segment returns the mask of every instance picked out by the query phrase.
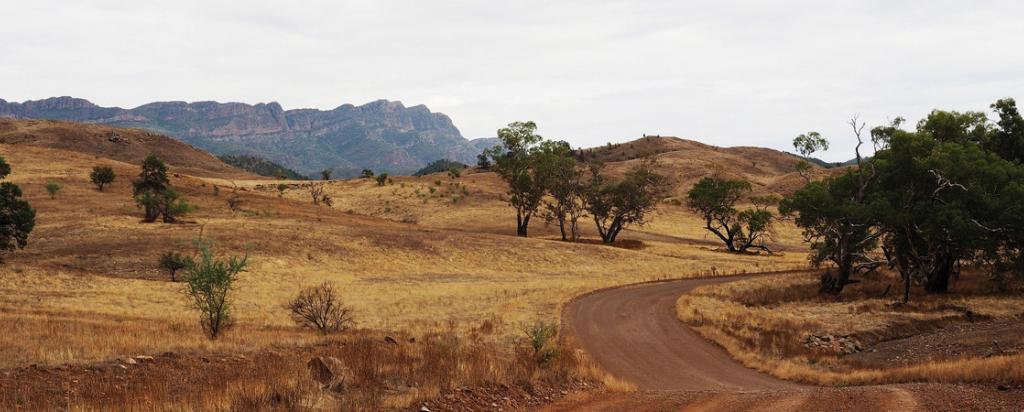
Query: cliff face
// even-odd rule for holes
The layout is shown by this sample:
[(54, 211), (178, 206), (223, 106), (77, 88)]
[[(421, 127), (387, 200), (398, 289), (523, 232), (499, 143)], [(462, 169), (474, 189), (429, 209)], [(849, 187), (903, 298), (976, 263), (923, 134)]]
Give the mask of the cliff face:
[(311, 109), (284, 110), (277, 102), (255, 104), (206, 102), (156, 102), (129, 109), (98, 106), (86, 100), (68, 97), (59, 97), (19, 103), (0, 100), (0, 117), (68, 120), (147, 129), (166, 134), (217, 154), (248, 154), (262, 157), (307, 174), (313, 174), (325, 168), (333, 168), (336, 176), (351, 176), (366, 168), (394, 173), (410, 173), (433, 161), (443, 158), (473, 164), (479, 151), (478, 145), (466, 140), (446, 115), (432, 112), (423, 105), (406, 107), (400, 102), (381, 100), (358, 106), (348, 104), (326, 111)]

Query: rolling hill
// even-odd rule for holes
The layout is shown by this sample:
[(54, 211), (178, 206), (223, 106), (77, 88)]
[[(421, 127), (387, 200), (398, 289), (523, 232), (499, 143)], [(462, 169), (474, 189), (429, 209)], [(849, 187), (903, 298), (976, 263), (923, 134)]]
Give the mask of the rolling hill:
[(101, 125), (49, 120), (20, 120), (0, 118), (0, 143), (14, 147), (27, 146), (60, 150), (93, 156), (99, 159), (108, 159), (137, 165), (149, 154), (155, 154), (169, 165), (180, 168), (181, 172), (205, 176), (225, 178), (252, 179), (256, 176), (228, 165), (207, 152), (169, 137), (138, 129), (117, 128)]

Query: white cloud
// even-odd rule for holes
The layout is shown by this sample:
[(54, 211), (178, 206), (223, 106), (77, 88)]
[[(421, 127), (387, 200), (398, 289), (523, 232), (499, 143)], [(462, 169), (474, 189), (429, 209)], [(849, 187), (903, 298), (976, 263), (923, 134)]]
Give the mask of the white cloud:
[(677, 135), (721, 145), (758, 145), (786, 149), (793, 135), (816, 129), (835, 140), (829, 159), (848, 159), (852, 146), (844, 121), (855, 112), (873, 124), (901, 114), (914, 120), (936, 107), (978, 111), (1005, 95), (1024, 98), (1024, 53), (1017, 52), (1024, 35), (1024, 3), (1012, 1), (701, 1), (515, 1), (501, 2), (388, 0), (318, 1), (298, 4), (266, 1), (32, 1), (0, 0), (6, 19), (0, 27), (0, 97), (13, 101), (71, 94), (105, 105), (133, 106), (156, 100), (280, 101), (285, 108), (312, 107), (329, 108), (387, 98), (413, 105), (422, 103), (450, 115), (467, 137), (489, 136), (509, 120), (538, 120), (543, 134), (586, 146), (634, 138), (644, 133)]

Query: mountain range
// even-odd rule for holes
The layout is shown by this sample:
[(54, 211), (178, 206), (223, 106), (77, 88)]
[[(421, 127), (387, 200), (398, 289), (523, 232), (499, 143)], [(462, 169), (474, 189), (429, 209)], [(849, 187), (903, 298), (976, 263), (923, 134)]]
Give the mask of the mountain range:
[(338, 177), (356, 176), (363, 168), (398, 174), (411, 173), (440, 158), (472, 164), (482, 150), (498, 143), (496, 138), (466, 140), (447, 115), (430, 111), (425, 105), (406, 107), (399, 101), (380, 100), (357, 106), (346, 104), (331, 110), (303, 109), (285, 110), (276, 102), (258, 104), (205, 102), (155, 102), (129, 109), (99, 106), (87, 100), (67, 96), (17, 103), (0, 99), (0, 117), (31, 119), (55, 119), (143, 129), (168, 135), (218, 155), (255, 155), (308, 175), (313, 175), (324, 169), (332, 169)]

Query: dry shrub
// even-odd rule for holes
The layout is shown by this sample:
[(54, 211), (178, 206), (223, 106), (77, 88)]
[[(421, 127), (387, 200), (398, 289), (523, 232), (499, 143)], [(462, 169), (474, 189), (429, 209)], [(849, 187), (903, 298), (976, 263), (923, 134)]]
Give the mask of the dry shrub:
[(344, 331), (354, 324), (352, 310), (342, 302), (331, 282), (325, 282), (320, 285), (303, 289), (287, 306), (294, 320), (301, 325), (313, 328), (323, 334)]

